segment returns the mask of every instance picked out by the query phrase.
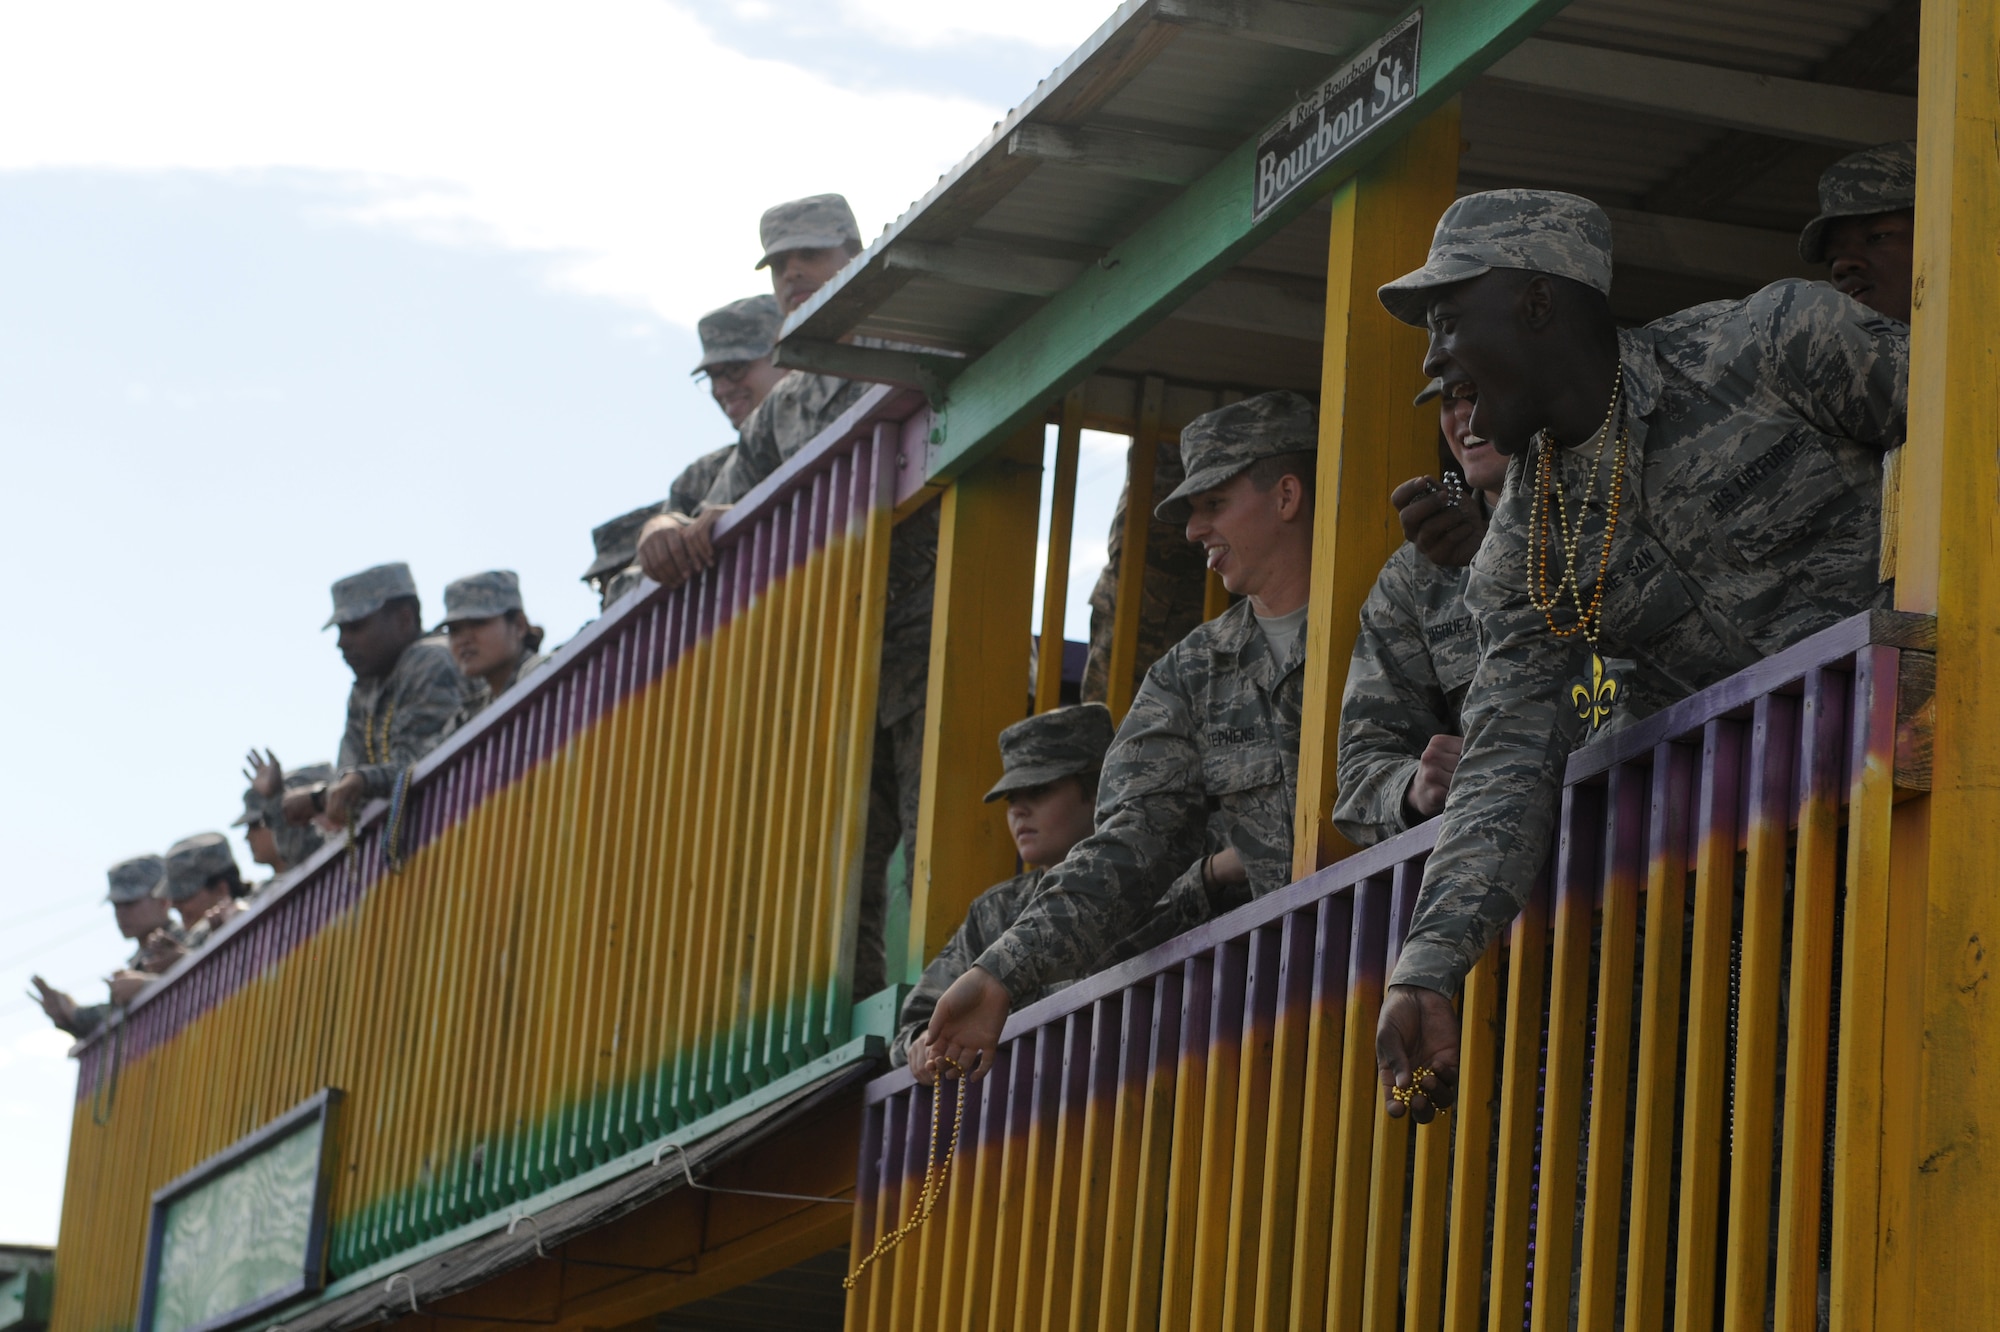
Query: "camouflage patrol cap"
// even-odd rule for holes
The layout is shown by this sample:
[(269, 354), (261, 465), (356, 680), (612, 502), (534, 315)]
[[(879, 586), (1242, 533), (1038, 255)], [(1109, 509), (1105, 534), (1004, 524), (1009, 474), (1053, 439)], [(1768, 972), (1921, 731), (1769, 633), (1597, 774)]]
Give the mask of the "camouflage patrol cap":
[(1080, 776), (1097, 771), (1102, 765), (1115, 731), (1109, 710), (1100, 703), (1088, 703), (1039, 714), (1008, 726), (998, 736), (1003, 763), (1003, 776), (983, 798), (988, 802), (1068, 776)]
[(145, 854), (121, 861), (111, 866), (107, 872), (109, 889), (106, 900), (118, 904), (126, 904), (150, 897), (164, 881), (166, 873), (165, 863), (159, 855)]
[(199, 892), (212, 877), (228, 873), (237, 867), (227, 839), (221, 833), (205, 832), (182, 839), (169, 848), (165, 858), (165, 877), (152, 895), (174, 902), (183, 901)]
[(1608, 296), (1612, 277), (1612, 234), (1609, 219), (1597, 204), (1578, 195), (1547, 190), (1503, 189), (1472, 194), (1456, 200), (1439, 218), (1426, 265), (1377, 289), (1383, 306), (1401, 322), (1423, 327), (1427, 301), (1436, 288), (1452, 285), (1500, 268), (1526, 270), (1575, 280)]
[(698, 322), (697, 329), (704, 353), (692, 372), (697, 374), (717, 365), (755, 361), (771, 355), (783, 320), (775, 295), (763, 294), (738, 300), (703, 315)]
[(1184, 525), (1191, 511), (1190, 499), (1221, 486), (1263, 458), (1318, 449), (1316, 412), (1310, 400), (1291, 390), (1277, 390), (1250, 397), (1199, 416), (1181, 431), (1181, 450), (1187, 478), (1154, 509), (1158, 519)]
[(755, 267), (761, 269), (769, 265), (775, 256), (783, 252), (797, 249), (839, 247), (850, 243), (860, 245), (858, 225), (850, 207), (842, 194), (831, 193), (812, 196), (775, 205), (764, 213), (760, 221), (760, 238), (765, 252)]
[(646, 576), (638, 564), (632, 564), (610, 575), (602, 584), (600, 608), (607, 609), (643, 581)]
[(1831, 222), (1850, 217), (1861, 217), (1914, 208), (1916, 189), (1916, 143), (1912, 140), (1885, 143), (1845, 156), (1826, 169), (1818, 181), (1819, 214), (1801, 231), (1798, 248), (1801, 259), (1814, 264), (1825, 263), (1824, 235)]
[(458, 621), (485, 619), (524, 609), (517, 574), (510, 570), (492, 570), (466, 576), (449, 583), (444, 592), (445, 615), (438, 628), (442, 629)]
[(1441, 378), (1432, 378), (1413, 400), (1413, 406), (1422, 406), (1441, 397), (1443, 392), (1443, 383)]
[(377, 566), (340, 579), (332, 584), (333, 613), (322, 629), (360, 620), (380, 609), (390, 601), (402, 597), (417, 597), (417, 591), (408, 565), (402, 561)]
[(629, 511), (595, 527), (591, 534), (596, 556), (581, 577), (581, 581), (589, 582), (622, 569), (635, 559), (639, 533), (648, 519), (669, 510), (669, 503), (664, 500)]

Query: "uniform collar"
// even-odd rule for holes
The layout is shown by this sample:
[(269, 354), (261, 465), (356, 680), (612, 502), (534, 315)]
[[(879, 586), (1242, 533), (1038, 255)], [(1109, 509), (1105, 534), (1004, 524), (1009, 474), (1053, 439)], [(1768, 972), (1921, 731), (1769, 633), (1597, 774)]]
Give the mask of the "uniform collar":
[(1269, 643), (1258, 625), (1250, 601), (1244, 597), (1215, 620), (1211, 644), (1217, 654), (1233, 656), (1257, 683), (1268, 686), (1302, 666), (1308, 634), (1306, 627), (1302, 625), (1285, 662), (1278, 662), (1272, 655)]
[(1624, 390), (1634, 416), (1643, 417), (1651, 414), (1658, 406), (1662, 391), (1663, 379), (1657, 356), (1654, 337), (1649, 328), (1622, 330), (1619, 334), (1619, 352), (1624, 374)]

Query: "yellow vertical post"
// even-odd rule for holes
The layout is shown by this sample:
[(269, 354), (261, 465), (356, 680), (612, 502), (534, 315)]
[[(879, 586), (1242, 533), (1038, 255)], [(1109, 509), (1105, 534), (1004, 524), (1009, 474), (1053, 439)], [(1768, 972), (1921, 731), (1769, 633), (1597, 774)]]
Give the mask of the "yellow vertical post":
[(1128, 456), (1127, 500), (1123, 520), (1121, 553), (1114, 597), (1112, 642), (1109, 655), (1106, 700), (1115, 721), (1121, 721), (1133, 700), (1140, 630), (1144, 607), (1144, 583), (1147, 566), (1147, 546), (1155, 497), (1153, 493), (1166, 385), (1161, 378), (1149, 376), (1143, 381), (1137, 429)]
[(953, 483), (943, 494), (924, 743), (922, 794), (911, 892), (909, 956), (917, 968), (939, 951), (961, 922), (973, 897), (1014, 872), (1016, 856), (1001, 807), (981, 800), (1001, 773), (996, 738), (1000, 730), (1027, 714), (1029, 682), (1027, 666), (1034, 574), (1034, 533), (1039, 509), (1043, 427), (1038, 423)]
[(1342, 854), (1346, 844), (1331, 827), (1339, 705), (1361, 607), (1381, 567), (1404, 538), (1387, 496), (1399, 482), (1435, 469), (1436, 419), (1433, 409), (1412, 409), (1410, 400), (1423, 383), (1424, 334), (1390, 317), (1375, 295), (1378, 286), (1422, 264), (1436, 220), (1455, 197), (1460, 141), (1456, 98), (1430, 116), (1334, 195), (1329, 256), (1314, 550), (1294, 841), (1294, 877), (1302, 876)]
[(1059, 706), (1065, 641), (1064, 627), (1073, 535), (1075, 500), (1084, 404), (1081, 386), (1065, 396), (1059, 427), (1048, 531), (1045, 536), (1047, 554), (1043, 593), (1042, 621), (1037, 662), (1034, 709), (1038, 714)]
[[(2000, 766), (1993, 763), (1993, 736), (2000, 731), (2000, 694), (1990, 687), (2000, 670), (2000, 529), (1992, 498), (2000, 487), (2000, 384), (1993, 311), (2000, 306), (2000, 265), (1992, 241), (2000, 222), (2000, 85), (1995, 79), (2000, 13), (1988, 0), (1926, 0), (1922, 12), (1916, 248), (1909, 428), (1901, 474), (1897, 604), (1937, 615), (1935, 751), (1928, 819), (1928, 892), (1921, 1029), (1899, 1034), (1923, 1050), (1915, 1158), (1896, 1159), (1884, 1135), (1884, 1208), (1892, 1201), (1891, 1176), (1907, 1181), (1914, 1225), (1904, 1260), (1912, 1267), (1914, 1309), (1895, 1309), (1891, 1290), (1878, 1290), (1872, 1319), (1849, 1319), (1849, 1326), (1958, 1326), (1989, 1322), (2000, 1299), (2000, 1269), (1991, 1261), (2000, 1227), (1992, 1201), (2000, 1182), (1993, 1128), (2000, 1101), (2000, 1019), (1989, 957), (2000, 930), (1988, 832), (2000, 818)], [(1891, 901), (1915, 906), (1891, 885)]]

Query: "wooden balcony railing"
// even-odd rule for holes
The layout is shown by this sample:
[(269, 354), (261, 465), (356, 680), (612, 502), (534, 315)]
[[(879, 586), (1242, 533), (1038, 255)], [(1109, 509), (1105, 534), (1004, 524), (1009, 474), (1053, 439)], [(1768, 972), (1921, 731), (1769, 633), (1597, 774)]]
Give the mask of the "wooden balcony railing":
[[(855, 1286), (849, 1328), (1661, 1328), (1670, 1300), (1696, 1326), (1812, 1326), (1824, 1257), (1837, 1291), (1866, 1281), (1875, 1256), (1892, 940), (1924, 904), (1889, 902), (1886, 848), (1898, 753), (1898, 681), (1925, 678), (1931, 621), (1879, 612), (1840, 624), (1571, 758), (1553, 862), (1529, 907), (1465, 983), (1460, 1109), (1424, 1130), (1384, 1114), (1372, 1041), (1382, 987), (1412, 913), (1436, 820), (1015, 1014), (993, 1073), (967, 1095), (956, 1172), (928, 1225)], [(943, 1152), (953, 1105), (933, 1124), (932, 1095), (900, 1071), (870, 1084), (853, 1247), (861, 1255), (911, 1211), (934, 1138)]]
[[(413, 769), (398, 821), (372, 810), (354, 844), (325, 848), (83, 1049), (60, 1240), (65, 1265), (56, 1318), (67, 1329), (129, 1328), (137, 1303), (149, 1197), (155, 1189), (329, 1085), (345, 1093), (331, 1212), (329, 1282), (362, 1280), (370, 1268), (635, 1154), (760, 1092), (852, 1058), (850, 978), (892, 511), (921, 476), (923, 413), (916, 394), (877, 389), (717, 525), (717, 567), (671, 594), (647, 584), (566, 645), (546, 667)], [(399, 821), (398, 866), (388, 868), (384, 836)]]

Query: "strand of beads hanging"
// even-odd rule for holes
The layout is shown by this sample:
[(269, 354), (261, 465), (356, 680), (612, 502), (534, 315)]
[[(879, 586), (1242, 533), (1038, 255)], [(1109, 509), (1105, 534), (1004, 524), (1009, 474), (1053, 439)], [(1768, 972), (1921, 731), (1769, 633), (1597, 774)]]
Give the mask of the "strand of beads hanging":
[(390, 760), (390, 737), (396, 705), (392, 696), (384, 716), (381, 728), (380, 752), (378, 758), (373, 712), (364, 722), (364, 749), (366, 760), (369, 764), (387, 764)]
[(960, 1138), (966, 1091), (964, 1071), (954, 1059), (940, 1055), (937, 1060), (951, 1069), (957, 1089), (955, 1110), (948, 1144), (941, 1165), (938, 1158), (937, 1130), (941, 1115), (945, 1079), (940, 1073), (934, 1082), (929, 1146), (926, 1167), (916, 1206), (909, 1220), (893, 1231), (881, 1237), (843, 1281), (843, 1288), (850, 1291), (872, 1264), (895, 1248), (927, 1222), (947, 1183)]
[[(1608, 673), (1598, 648), (1604, 593), (1622, 499), (1622, 489), (1630, 432), (1622, 417), (1622, 364), (1616, 372), (1605, 419), (1596, 433), (1596, 447), (1588, 479), (1572, 517), (1563, 486), (1563, 460), (1560, 447), (1545, 428), (1535, 436), (1529, 540), (1529, 593), (1531, 605), (1542, 612), (1550, 632), (1561, 639), (1581, 634), (1592, 648), (1590, 680), (1573, 684), (1569, 694), (1579, 716), (1593, 732), (1609, 720), (1619, 689), (1617, 680)], [(1585, 521), (1608, 451), (1611, 455), (1609, 493), (1592, 594), (1587, 605), (1582, 594), (1579, 566)], [(1561, 576), (1551, 590), (1548, 573), (1549, 547), (1558, 544), (1562, 547)], [(1568, 625), (1559, 624), (1555, 613), (1567, 595), (1577, 618)]]

